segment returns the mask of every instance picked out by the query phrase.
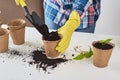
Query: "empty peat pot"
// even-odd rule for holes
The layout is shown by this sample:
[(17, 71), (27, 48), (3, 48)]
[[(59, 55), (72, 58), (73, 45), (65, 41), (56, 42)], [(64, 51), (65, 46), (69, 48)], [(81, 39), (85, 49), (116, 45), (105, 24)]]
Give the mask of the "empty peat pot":
[(93, 64), (97, 67), (106, 67), (107, 66), (111, 56), (113, 49), (115, 45), (116, 44), (114, 44), (110, 42), (104, 45), (102, 45), (98, 42), (100, 41), (95, 41), (92, 43), (93, 49)]
[(8, 46), (9, 40), (8, 42), (9, 38), (9, 33), (7, 29), (0, 28), (0, 52), (6, 52), (8, 50)]
[(7, 26), (8, 24), (8, 29), (10, 32), (10, 34), (14, 44), (19, 45), (23, 44), (24, 42), (25, 44), (25, 28), (26, 24), (25, 20), (21, 19), (17, 19), (13, 20), (9, 22), (8, 22)]

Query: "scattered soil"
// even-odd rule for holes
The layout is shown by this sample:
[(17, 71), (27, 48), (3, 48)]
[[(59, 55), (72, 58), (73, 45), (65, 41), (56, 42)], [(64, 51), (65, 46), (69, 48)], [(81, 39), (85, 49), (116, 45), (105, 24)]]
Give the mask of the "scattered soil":
[(46, 72), (48, 68), (54, 69), (56, 67), (61, 63), (69, 61), (66, 59), (61, 58), (53, 59), (48, 59), (46, 55), (44, 53), (46, 52), (41, 50), (37, 50), (32, 52), (32, 57), (33, 61), (30, 61), (29, 64), (31, 65), (36, 64), (36, 68), (40, 69), (41, 68)]
[[(30, 65), (35, 65), (36, 67), (36, 69), (40, 70), (41, 69), (46, 72), (51, 73), (48, 71), (49, 69), (52, 70), (62, 63), (64, 63), (68, 61), (69, 60), (65, 58), (67, 57), (63, 56), (63, 58), (49, 59), (47, 57), (45, 54), (45, 53), (44, 49), (40, 50), (34, 50), (29, 54), (30, 53), (26, 53), (29, 55), (23, 54), (21, 54), (23, 53), (17, 50), (11, 50), (7, 53), (11, 55), (8, 56), (8, 58), (12, 58), (11, 57), (15, 59), (18, 59), (19, 57), (23, 58), (20, 60), (22, 61), (29, 64)], [(27, 59), (30, 59), (28, 62)], [(3, 62), (4, 64), (4, 61)]]
[(95, 47), (101, 49), (105, 50), (113, 48), (113, 46), (109, 44), (106, 44), (102, 45), (101, 43), (97, 42), (98, 43), (94, 44)]
[(18, 56), (22, 56), (24, 55), (20, 54), (20, 52), (16, 50), (11, 50), (10, 49), (9, 54), (16, 56), (14, 55)]
[(58, 31), (53, 32), (52, 30), (51, 34), (50, 32), (48, 37), (43, 37), (43, 40), (51, 41), (55, 41), (61, 39), (58, 33), (56, 32)]
[[(18, 57), (23, 57), (22, 61), (25, 62), (26, 62), (30, 65), (36, 65), (37, 70), (38, 69), (41, 69), (46, 72), (49, 70), (47, 69), (52, 69), (56, 68), (59, 64), (64, 63), (68, 61), (65, 57), (65, 56), (62, 58), (52, 59), (48, 59), (45, 53), (45, 50), (41, 48), (41, 50), (34, 50), (31, 52), (26, 54), (29, 54), (27, 55), (22, 53), (21, 51), (17, 50), (9, 50), (8, 53), (9, 54), (11, 55), (8, 57), (9, 59), (11, 56), (16, 58), (14, 59), (20, 58)], [(48, 33), (47, 29), (43, 28), (46, 30), (41, 31), (41, 33), (43, 36), (43, 40), (51, 41), (55, 41), (61, 39), (61, 38), (58, 33), (57, 31), (53, 31), (49, 33)], [(27, 61), (28, 58), (30, 58), (30, 61)], [(45, 31), (47, 32), (45, 33), (44, 34)], [(27, 56), (29, 57), (26, 57)]]

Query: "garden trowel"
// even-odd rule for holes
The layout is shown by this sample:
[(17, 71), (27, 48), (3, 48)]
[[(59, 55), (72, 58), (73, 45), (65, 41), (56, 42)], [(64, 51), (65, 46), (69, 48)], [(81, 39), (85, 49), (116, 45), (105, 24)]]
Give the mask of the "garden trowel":
[(43, 21), (37, 14), (36, 12), (32, 12), (32, 16), (30, 13), (28, 9), (24, 0), (16, 0), (16, 4), (19, 5), (19, 4), (24, 8), (25, 16), (36, 29), (44, 36), (42, 37), (46, 37), (44, 38), (48, 37), (49, 33), (48, 27), (47, 26)]
[(32, 12), (32, 15), (31, 15), (33, 22), (33, 24), (36, 28), (44, 37), (45, 38), (47, 38), (49, 35), (49, 31), (47, 25), (42, 21), (44, 20), (41, 20), (39, 16), (38, 16), (36, 12)]

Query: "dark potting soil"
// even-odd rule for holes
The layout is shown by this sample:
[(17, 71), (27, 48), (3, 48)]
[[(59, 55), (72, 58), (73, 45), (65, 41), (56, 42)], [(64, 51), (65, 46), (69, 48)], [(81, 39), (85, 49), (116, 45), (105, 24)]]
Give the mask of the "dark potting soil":
[(95, 47), (101, 49), (105, 50), (113, 48), (113, 46), (109, 44), (104, 44), (104, 45), (98, 42), (99, 43), (94, 44)]
[[(31, 54), (27, 55), (29, 56), (25, 58), (26, 54), (23, 54), (19, 51), (15, 50), (11, 50), (7, 53), (11, 55), (7, 58), (15, 57), (14, 58), (16, 59), (20, 57), (23, 57), (22, 61), (25, 62), (26, 62), (30, 65), (36, 65), (36, 69), (40, 70), (41, 69), (46, 72), (48, 71), (48, 68), (52, 70), (58, 66), (59, 64), (64, 63), (68, 61), (69, 60), (65, 58), (65, 56), (62, 58), (50, 59), (49, 60), (45, 54), (45, 51), (43, 50), (34, 50)], [(27, 58), (31, 58), (31, 60), (30, 61), (26, 61)]]
[(53, 59), (48, 59), (46, 55), (45, 54), (44, 55), (45, 51), (40, 50), (36, 50), (32, 52), (32, 57), (33, 61), (30, 61), (29, 64), (31, 65), (36, 64), (36, 68), (40, 69), (41, 67), (44, 71), (48, 71), (46, 70), (50, 67), (52, 69), (53, 69), (59, 65), (61, 63), (69, 61), (66, 59), (61, 58)]
[(47, 25), (43, 24), (43, 25), (38, 26), (40, 25), (35, 26), (36, 28), (42, 35), (43, 36), (46, 38), (49, 36), (49, 31)]
[(12, 55), (17, 56), (22, 56), (24, 55), (20, 54), (20, 52), (16, 50), (11, 50), (8, 52), (12, 57)]
[(60, 38), (60, 37), (57, 32), (58, 31), (53, 31), (49, 33), (49, 30), (46, 24), (44, 24), (40, 21), (41, 22), (40, 25), (37, 25), (35, 26), (38, 31), (42, 34), (43, 38), (43, 40), (52, 41), (59, 40)]
[(51, 33), (50, 32), (48, 37), (43, 37), (43, 40), (52, 41), (58, 40), (61, 39), (58, 33), (57, 32), (57, 31), (54, 32), (53, 30)]

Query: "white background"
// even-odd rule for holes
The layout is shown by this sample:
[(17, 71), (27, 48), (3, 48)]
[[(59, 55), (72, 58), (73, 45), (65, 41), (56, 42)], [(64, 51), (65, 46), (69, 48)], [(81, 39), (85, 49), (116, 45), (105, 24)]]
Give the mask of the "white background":
[(101, 13), (99, 18), (97, 22), (95, 33), (96, 34), (105, 34), (116, 35), (120, 36), (120, 0), (101, 0)]

